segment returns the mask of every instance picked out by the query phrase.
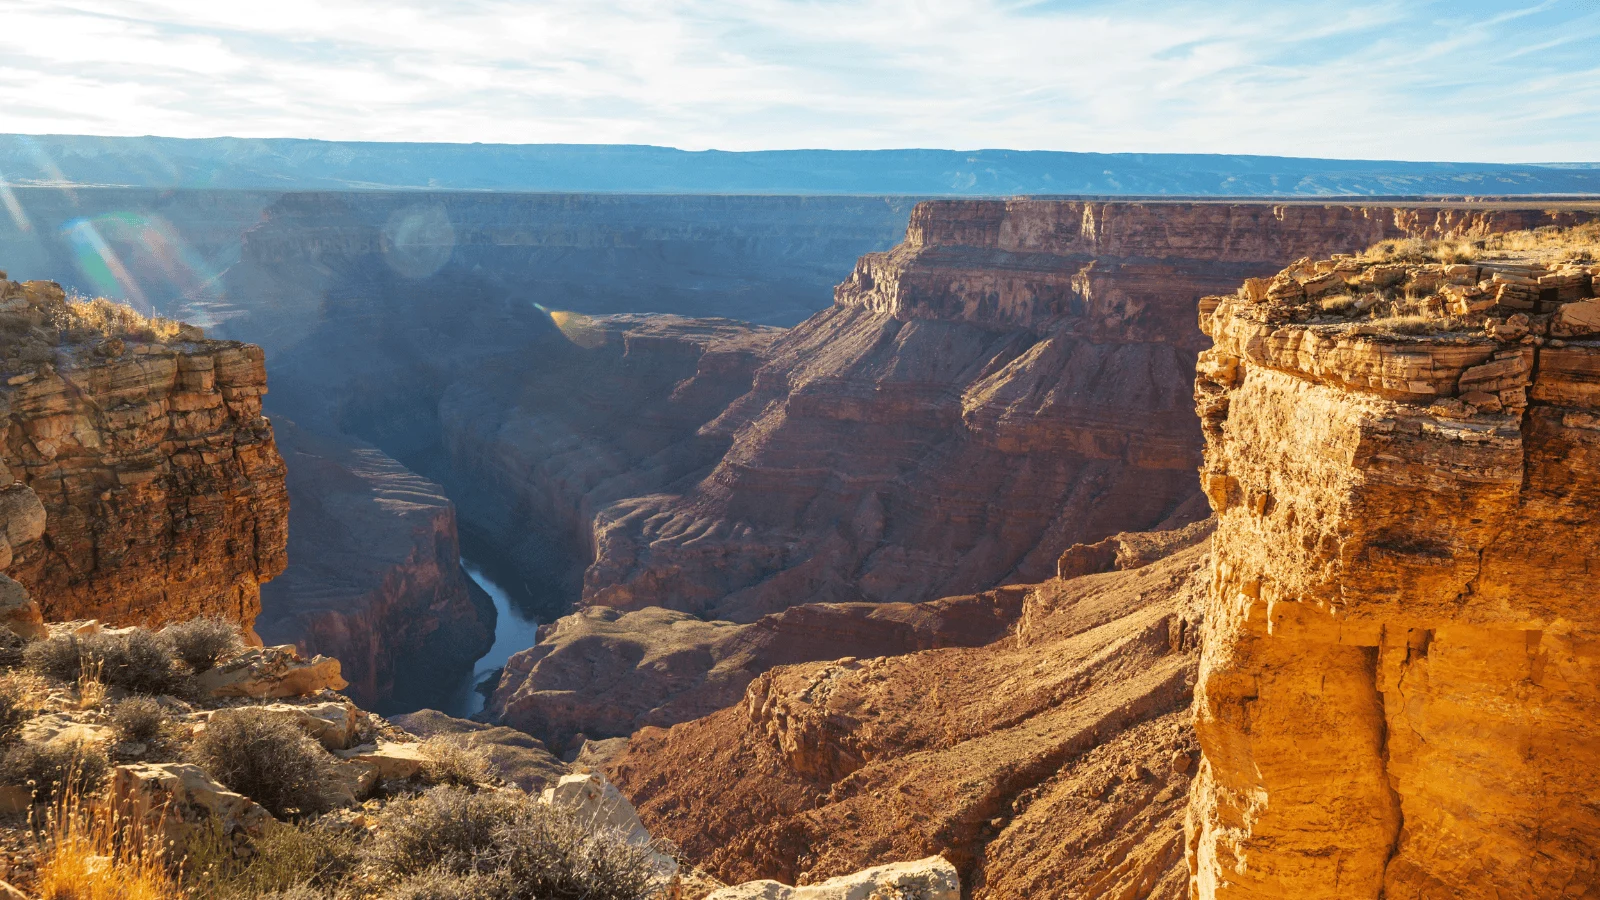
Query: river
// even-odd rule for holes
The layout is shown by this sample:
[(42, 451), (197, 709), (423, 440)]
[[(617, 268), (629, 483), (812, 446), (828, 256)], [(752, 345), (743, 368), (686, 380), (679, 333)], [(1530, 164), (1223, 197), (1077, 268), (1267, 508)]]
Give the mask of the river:
[(463, 555), (461, 565), (464, 572), (491, 597), (497, 613), (497, 620), (493, 644), (486, 654), (477, 660), (470, 675), (452, 691), (441, 710), (453, 716), (468, 717), (483, 710), (485, 703), (484, 697), (475, 687), (497, 669), (502, 668), (512, 654), (532, 646), (537, 642), (537, 620), (526, 614), (521, 607), (528, 605), (515, 602), (526, 592), (518, 590), (505, 575)]

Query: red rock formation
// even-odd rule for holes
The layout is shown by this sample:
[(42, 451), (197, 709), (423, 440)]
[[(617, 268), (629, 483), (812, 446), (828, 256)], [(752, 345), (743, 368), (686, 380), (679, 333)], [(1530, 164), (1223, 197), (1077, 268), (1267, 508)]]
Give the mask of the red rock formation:
[(288, 465), (288, 487), (291, 497), (288, 570), (263, 589), (258, 631), (268, 643), (295, 643), (305, 654), (323, 654), (340, 659), (350, 695), (365, 706), (411, 706), (439, 702), (437, 695), (453, 686), (493, 642), (493, 606), (475, 601), (468, 578), (461, 572), (454, 508), (438, 486), (354, 438), (333, 439), (311, 433), (281, 418), (275, 423), (278, 445)]
[(76, 319), (55, 284), (36, 282), (21, 285), (0, 280), (0, 308), (7, 330), (0, 401), (0, 454), (7, 468), (38, 495), (47, 513), (44, 540), (19, 551), (11, 572), (40, 603), (48, 620), (96, 617), (110, 622), (152, 624), (210, 614), (227, 616), (249, 627), (259, 609), (259, 586), (284, 568), (287, 506), (283, 466), (259, 403), (267, 382), (260, 348), (235, 342), (201, 340), (197, 332), (167, 323), (162, 336), (149, 335), (146, 323), (125, 329), (128, 310), (106, 305)]
[(1117, 532), (1154, 528), (1194, 494), (1201, 435), (1189, 401), (1189, 373), (1204, 339), (1192, 322), (1197, 299), (1305, 254), (1362, 249), (1383, 238), (1416, 234), (1477, 236), (1499, 228), (1566, 221), (1575, 214), (1499, 207), (1415, 207), (1247, 203), (1146, 203), (1019, 200), (926, 202), (915, 208), (905, 243), (887, 253), (867, 254), (837, 291), (835, 305), (788, 332), (773, 345), (750, 390), (701, 431), (733, 442), (712, 473), (680, 490), (592, 504), (594, 561), (585, 576), (584, 603), (633, 609), (653, 604), (743, 623), (802, 601), (916, 601), (1049, 577), (1063, 549)]
[(1004, 589), (980, 595), (945, 599), (919, 604), (822, 604), (797, 606), (747, 625), (701, 621), (687, 614), (655, 607), (625, 613), (608, 607), (588, 608), (545, 627), (539, 644), (512, 657), (486, 711), (493, 719), (541, 738), (559, 751), (574, 749), (582, 736), (592, 739), (624, 737), (645, 726), (667, 726), (701, 717), (739, 702), (751, 680), (775, 666), (853, 656), (899, 654), (940, 647), (983, 645), (1000, 637), (1020, 613), (1022, 590)]
[[(1196, 389), (1208, 437), (1203, 482), (1218, 514), (1195, 723), (1205, 757), (1190, 804), (1190, 858), (1195, 898), (1543, 898), (1600, 896), (1600, 616), (1590, 587), (1600, 536), (1600, 320), (1587, 325), (1598, 266), (1566, 262), (1600, 255), (1600, 232), (1591, 230), (1589, 247), (1561, 247), (1561, 235), (1524, 235), (1450, 266), (1339, 259), (1300, 265), (1207, 306), (1204, 320), (1217, 345), (1203, 357)], [(1373, 317), (1366, 303), (1408, 303), (1430, 315)], [(1355, 294), (1334, 305), (1317, 298), (1330, 273)], [(1539, 246), (1555, 244), (1529, 260), (1494, 248)]]
[(764, 876), (789, 883), (813, 882), (875, 864), (941, 854), (956, 864), (973, 897), (1115, 896), (1177, 898), (1186, 886), (1181, 826), (1194, 746), (1186, 715), (1197, 655), (1187, 609), (1204, 587), (1195, 579), (1206, 551), (1198, 546), (1143, 568), (1013, 589), (1027, 596), (1013, 634), (983, 647), (939, 649), (899, 656), (779, 667), (756, 678), (739, 705), (669, 729), (642, 729), (607, 767), (653, 833), (676, 841), (692, 860), (730, 883)]

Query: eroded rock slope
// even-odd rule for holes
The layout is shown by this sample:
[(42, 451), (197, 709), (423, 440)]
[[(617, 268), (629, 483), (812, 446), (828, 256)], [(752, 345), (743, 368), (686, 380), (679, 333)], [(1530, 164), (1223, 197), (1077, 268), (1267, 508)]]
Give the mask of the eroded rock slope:
[(957, 865), (969, 895), (978, 897), (1107, 896), (1179, 897), (1185, 888), (1182, 819), (1194, 750), (1187, 714), (1197, 655), (1191, 611), (1206, 550), (1198, 545), (1144, 567), (1016, 588), (1025, 598), (1011, 635), (982, 647), (937, 649), (891, 657), (855, 658), (774, 668), (754, 680), (738, 705), (671, 729), (645, 728), (608, 767), (654, 834), (676, 841), (690, 858), (730, 883), (755, 877), (807, 884), (876, 864), (940, 854)]
[(1204, 757), (1189, 809), (1193, 895), (1202, 898), (1540, 898), (1600, 896), (1600, 616), (1589, 590), (1600, 534), (1600, 300), (1595, 300), (1595, 230), (1510, 235), (1478, 247), (1425, 248), (1302, 263), (1202, 306), (1202, 322), (1217, 344), (1202, 357), (1197, 392), (1207, 440), (1202, 479), (1220, 519), (1213, 542), (1196, 722)]
[(38, 496), (48, 517), (43, 540), (18, 550), (10, 573), (29, 588), (49, 619), (98, 618), (113, 622), (153, 624), (203, 615), (223, 615), (249, 628), (259, 610), (259, 586), (285, 567), (287, 503), (282, 462), (260, 404), (267, 387), (262, 351), (253, 345), (204, 339), (197, 330), (162, 320), (149, 321), (107, 302), (69, 304), (55, 283), (0, 281), (0, 370), (0, 456), (6, 469)]

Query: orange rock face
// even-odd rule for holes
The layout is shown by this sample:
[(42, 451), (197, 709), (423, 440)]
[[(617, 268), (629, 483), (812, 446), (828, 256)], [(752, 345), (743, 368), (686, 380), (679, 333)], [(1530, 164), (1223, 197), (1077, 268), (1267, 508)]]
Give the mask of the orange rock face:
[(700, 431), (731, 444), (706, 478), (592, 509), (594, 561), (584, 577), (584, 603), (629, 608), (659, 605), (744, 623), (798, 602), (915, 601), (1046, 579), (1071, 544), (1158, 526), (1194, 494), (1201, 439), (1192, 409), (1189, 371), (1205, 340), (1192, 323), (1196, 301), (1303, 255), (1360, 250), (1381, 239), (1414, 235), (1478, 236), (1500, 228), (1568, 221), (1578, 214), (1495, 207), (1413, 207), (1247, 203), (1156, 203), (1019, 200), (926, 202), (915, 207), (905, 242), (890, 252), (867, 254), (836, 292), (835, 305), (775, 340), (749, 391)]
[(0, 453), (6, 468), (41, 500), (47, 517), (44, 539), (17, 551), (10, 574), (29, 589), (49, 620), (93, 617), (120, 624), (152, 624), (218, 614), (251, 625), (259, 609), (259, 585), (284, 569), (287, 507), (283, 464), (259, 405), (267, 383), (260, 348), (240, 343), (204, 340), (191, 330), (148, 341), (73, 331), (44, 354), (18, 355), (26, 341), (55, 335), (48, 325), (66, 306), (54, 284), (0, 282), (0, 312), (15, 329), (5, 355), (5, 383), (0, 386)]
[[(1217, 514), (1195, 722), (1204, 757), (1188, 811), (1192, 896), (1203, 898), (1539, 898), (1600, 897), (1600, 613), (1590, 588), (1600, 537), (1600, 342), (1564, 307), (1589, 302), (1588, 272), (1496, 281), (1518, 262), (1493, 257), (1461, 281), (1491, 296), (1469, 319), (1341, 322), (1318, 314), (1304, 292), (1340, 261), (1303, 266), (1203, 306), (1202, 319), (1217, 345), (1202, 357), (1196, 389), (1207, 439), (1202, 480)], [(1346, 261), (1340, 283), (1429, 281), (1430, 266), (1400, 265), (1398, 273)], [(1461, 299), (1468, 292), (1437, 287), (1438, 297)]]

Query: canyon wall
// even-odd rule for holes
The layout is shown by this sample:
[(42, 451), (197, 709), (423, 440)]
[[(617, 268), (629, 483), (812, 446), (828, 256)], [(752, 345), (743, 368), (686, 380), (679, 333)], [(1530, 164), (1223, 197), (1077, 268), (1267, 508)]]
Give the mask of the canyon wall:
[(284, 570), (287, 511), (283, 463), (259, 404), (267, 386), (261, 349), (244, 343), (204, 340), (191, 328), (153, 338), (119, 330), (114, 318), (103, 331), (94, 319), (62, 328), (70, 318), (59, 286), (42, 282), (0, 282), (0, 315), (6, 330), (0, 403), (0, 454), (7, 470), (37, 495), (47, 515), (43, 540), (14, 551), (11, 574), (29, 589), (50, 620), (95, 617), (120, 624), (165, 622), (215, 614), (239, 621), (248, 629), (259, 611), (259, 585)]
[(1114, 203), (1021, 200), (925, 202), (914, 210), (904, 243), (889, 252), (865, 255), (837, 290), (834, 305), (776, 339), (748, 392), (701, 431), (731, 443), (712, 471), (682, 491), (620, 501), (594, 511), (594, 559), (585, 576), (583, 603), (631, 609), (656, 605), (744, 623), (798, 602), (916, 601), (1049, 577), (1060, 552), (1074, 543), (1193, 519), (1201, 437), (1190, 399), (1190, 372), (1205, 339), (1192, 320), (1198, 299), (1306, 254), (1361, 249), (1381, 239), (1414, 235), (1480, 236), (1493, 231), (1569, 220), (1576, 213), (1509, 208), (1220, 203)]
[[(1188, 855), (1198, 898), (1600, 898), (1600, 616), (1590, 590), (1600, 532), (1600, 301), (1587, 300), (1600, 267), (1490, 255), (1447, 265), (1338, 259), (1304, 264), (1202, 305), (1201, 319), (1216, 345), (1202, 356), (1196, 390), (1207, 437), (1202, 481), (1219, 520), (1213, 543), (1195, 721), (1204, 757), (1191, 801)], [(1378, 285), (1420, 314), (1376, 320), (1363, 313)], [(1600, 247), (1561, 250), (1568, 260), (1594, 259)]]
[(288, 569), (262, 589), (262, 614), (255, 627), (268, 644), (295, 643), (306, 656), (321, 654), (339, 658), (351, 698), (380, 712), (439, 704), (491, 644), (496, 616), (491, 602), (462, 572), (454, 507), (438, 485), (410, 471), (375, 448), (350, 438), (334, 439), (307, 432), (285, 418), (274, 420), (275, 439), (287, 465), (287, 485), (292, 501), (289, 517)]

